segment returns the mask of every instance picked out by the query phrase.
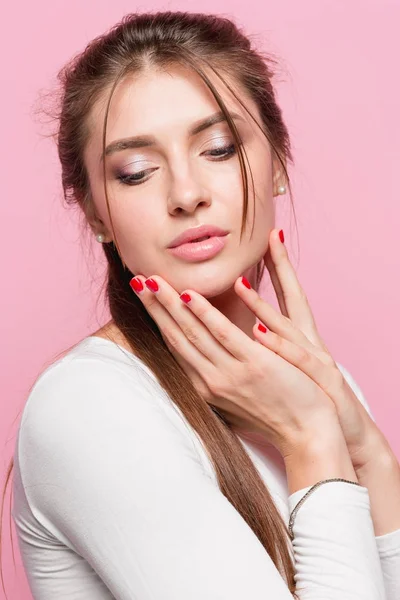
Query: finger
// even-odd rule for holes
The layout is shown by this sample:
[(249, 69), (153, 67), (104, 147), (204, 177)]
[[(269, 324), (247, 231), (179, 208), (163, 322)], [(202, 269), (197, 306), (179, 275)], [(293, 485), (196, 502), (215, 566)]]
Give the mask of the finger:
[(234, 367), (232, 360), (226, 365), (226, 357), (233, 357), (243, 362), (248, 361), (254, 348), (254, 342), (239, 328), (234, 324), (205, 298), (193, 290), (186, 290), (179, 296), (167, 282), (156, 276), (152, 278), (159, 284), (158, 299), (167, 309), (183, 330), (185, 334), (211, 361), (216, 366), (224, 361), (226, 367)]
[(264, 331), (262, 324), (260, 325), (255, 325), (253, 329), (253, 333), (255, 340), (294, 366), (298, 368), (308, 376), (325, 391), (333, 389), (334, 383), (340, 376), (340, 371), (336, 376), (336, 365), (324, 364), (316, 354), (303, 347), (281, 337), (270, 330)]
[(298, 368), (313, 380), (325, 393), (331, 400), (336, 409), (341, 421), (346, 418), (348, 422), (355, 420), (359, 420), (361, 411), (361, 420), (369, 419), (368, 414), (351, 389), (340, 370), (334, 362), (333, 365), (326, 365), (319, 361), (317, 357), (303, 348), (298, 347), (290, 342), (281, 338), (269, 330), (265, 333), (256, 326), (253, 333), (257, 341), (294, 366)]
[(259, 294), (251, 285), (245, 277), (239, 277), (234, 284), (234, 290), (236, 293), (252, 312), (271, 329), (280, 335), (284, 335), (286, 337), (292, 335), (292, 331), (294, 328), (289, 318), (276, 311), (268, 302), (261, 298)]
[(140, 299), (149, 314), (156, 323), (165, 342), (172, 353), (176, 352), (190, 365), (200, 372), (209, 373), (212, 366), (209, 360), (190, 342), (169, 312), (158, 300), (156, 295), (149, 290), (145, 284), (146, 277), (138, 275), (132, 279), (140, 282), (142, 287), (138, 286), (131, 280), (131, 286), (133, 290)]
[(289, 314), (287, 309), (284, 295), (282, 287), (277, 274), (273, 260), (270, 253), (271, 244), (270, 243), (264, 258), (264, 263), (268, 270), (271, 279), (281, 312), (285, 317), (289, 318)]
[(306, 295), (297, 277), (295, 270), (290, 261), (285, 244), (280, 241), (278, 230), (274, 229), (271, 233), (269, 247), (264, 258), (266, 266), (270, 274), (278, 299), (281, 309), (281, 303), (283, 302), (287, 314), (294, 326), (302, 330), (307, 337), (314, 343), (318, 344), (320, 340), (316, 327), (314, 317)]
[(313, 344), (302, 331), (294, 326), (290, 319), (281, 314), (272, 306), (260, 296), (257, 292), (244, 277), (239, 277), (234, 284), (234, 290), (241, 299), (262, 323), (263, 323), (273, 332), (283, 338), (299, 346), (303, 347), (316, 356), (325, 364), (332, 364), (333, 360), (323, 349)]
[[(186, 299), (190, 298), (190, 306), (183, 300), (172, 286), (159, 276), (152, 276), (150, 279), (155, 283), (157, 288), (154, 292), (158, 300), (167, 310), (189, 340), (214, 366), (223, 369), (229, 369), (234, 368), (233, 358), (238, 358), (238, 351), (243, 360), (248, 358), (248, 354), (244, 354), (241, 349), (245, 340), (252, 341), (228, 319), (199, 294), (191, 290), (180, 295)], [(211, 317), (203, 319), (204, 305), (206, 306)], [(241, 340), (236, 341), (239, 335)]]

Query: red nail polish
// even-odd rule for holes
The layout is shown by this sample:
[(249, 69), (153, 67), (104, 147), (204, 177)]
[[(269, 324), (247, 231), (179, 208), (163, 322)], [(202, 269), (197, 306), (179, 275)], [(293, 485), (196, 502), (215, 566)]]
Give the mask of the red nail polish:
[(129, 282), (132, 289), (136, 292), (141, 292), (144, 288), (144, 287), (140, 279), (133, 277)]
[(187, 293), (182, 293), (180, 296), (180, 298), (183, 302), (188, 303), (191, 301), (191, 296)]
[(280, 230), (279, 233), (280, 240), (283, 244), (284, 242), (284, 234), (283, 230)]
[(249, 289), (251, 289), (251, 285), (247, 279), (243, 276), (241, 282), (242, 280), (242, 282), (245, 286), (246, 287)]
[(258, 328), (261, 332), (266, 333), (267, 331), (267, 329), (263, 324), (259, 323), (258, 326)]
[(159, 291), (158, 290), (159, 288), (157, 282), (151, 278), (149, 278), (145, 280), (145, 283), (148, 288), (149, 289), (153, 292)]

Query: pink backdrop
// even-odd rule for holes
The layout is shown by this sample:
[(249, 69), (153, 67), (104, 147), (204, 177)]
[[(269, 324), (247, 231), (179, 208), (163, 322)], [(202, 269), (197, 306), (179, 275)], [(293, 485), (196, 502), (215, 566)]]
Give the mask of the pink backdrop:
[[(398, 178), (400, 158), (400, 90), (398, 75), (400, 4), (398, 0), (284, 0), (274, 1), (210, 0), (161, 3), (143, 1), (140, 6), (125, 1), (39, 0), (35, 2), (9, 3), (3, 10), (1, 44), (2, 69), (1, 147), (2, 151), (1, 250), (2, 293), (0, 297), (1, 339), (1, 404), (0, 441), (2, 452), (2, 488), (7, 464), (14, 449), (16, 429), (27, 393), (36, 376), (58, 352), (94, 330), (109, 318), (105, 308), (95, 303), (104, 268), (95, 261), (100, 255), (95, 241), (92, 255), (80, 238), (77, 216), (63, 208), (58, 160), (53, 142), (41, 136), (47, 130), (34, 120), (33, 107), (40, 90), (52, 87), (57, 69), (91, 39), (106, 30), (128, 12), (136, 10), (183, 10), (213, 12), (232, 17), (258, 38), (258, 44), (282, 58), (277, 92), (291, 133), (296, 163), (292, 176), (296, 214), (298, 219), (300, 255), (289, 200), (278, 213), (277, 226), (283, 227), (291, 256), (312, 306), (321, 334), (334, 357), (350, 371), (364, 392), (379, 425), (400, 458), (398, 359), (400, 288), (400, 255)], [(13, 600), (30, 598), (16, 543), (17, 573), (12, 566), (8, 524), (9, 492), (5, 502), (3, 563), (8, 597)]]

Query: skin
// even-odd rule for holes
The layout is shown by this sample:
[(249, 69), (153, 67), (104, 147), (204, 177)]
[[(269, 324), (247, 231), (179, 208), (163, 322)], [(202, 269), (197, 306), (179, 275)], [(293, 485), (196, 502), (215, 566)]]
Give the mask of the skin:
[[(233, 283), (239, 275), (245, 275), (251, 283), (255, 284), (256, 266), (267, 250), (269, 233), (274, 226), (275, 216), (274, 196), (279, 185), (285, 184), (274, 166), (268, 141), (242, 107), (214, 77), (213, 81), (230, 111), (238, 112), (244, 120), (236, 122), (250, 162), (256, 191), (255, 209), (256, 215), (252, 240), (250, 236), (253, 214), (253, 190), (249, 173), (249, 204), (247, 226), (240, 246), (240, 233), (243, 199), (240, 167), (237, 154), (223, 161), (204, 152), (232, 144), (233, 138), (226, 123), (219, 123), (189, 139), (187, 131), (193, 123), (216, 112), (218, 107), (211, 93), (196, 74), (175, 66), (170, 72), (148, 71), (134, 81), (128, 80), (116, 90), (110, 109), (106, 143), (131, 135), (152, 134), (159, 140), (156, 147), (125, 150), (107, 157), (108, 187), (113, 221), (122, 257), (131, 271), (148, 277), (156, 272), (180, 292), (187, 287), (193, 287), (239, 327), (250, 335), (256, 318), (233, 292)], [(193, 263), (183, 261), (166, 252), (166, 247), (180, 232), (202, 223), (214, 224), (230, 231), (225, 249), (212, 260)], [(92, 222), (93, 230), (105, 233), (107, 242), (113, 239), (103, 188), (102, 168), (99, 162), (104, 106), (100, 105), (91, 116), (89, 125), (92, 135), (84, 156), (95, 206), (100, 219)], [(123, 185), (115, 177), (115, 172), (134, 173), (153, 168), (157, 169), (145, 176), (146, 182), (136, 186)], [(259, 111), (252, 100), (245, 96), (246, 105), (261, 126)]]
[[(175, 66), (168, 73), (150, 70), (118, 87), (110, 108), (106, 143), (132, 135), (154, 134), (157, 146), (119, 152), (107, 157), (107, 179), (113, 223), (124, 262), (142, 282), (151, 277), (158, 282), (160, 289), (155, 303), (153, 293), (145, 288), (140, 297), (162, 331), (171, 299), (175, 304), (180, 292), (189, 292), (194, 300), (186, 306), (195, 314), (211, 321), (205, 324), (214, 336), (230, 321), (233, 340), (235, 329), (240, 330), (304, 372), (325, 391), (335, 405), (355, 472), (360, 483), (368, 488), (376, 536), (400, 528), (400, 471), (399, 464), (382, 433), (368, 415), (338, 370), (317, 330), (310, 307), (274, 225), (275, 221), (274, 199), (279, 185), (286, 184), (280, 175), (279, 164), (274, 161), (268, 141), (241, 106), (211, 73), (211, 78), (229, 110), (242, 115), (244, 122), (235, 122), (243, 139), (254, 179), (256, 216), (252, 238), (250, 234), (253, 217), (253, 190), (249, 176), (249, 205), (247, 226), (241, 244), (242, 187), (239, 163), (236, 155), (226, 160), (219, 160), (203, 153), (233, 142), (226, 123), (216, 124), (192, 138), (188, 137), (188, 127), (219, 110), (214, 98), (196, 74)], [(104, 233), (106, 242), (113, 239), (103, 188), (102, 167), (100, 163), (104, 102), (98, 101), (89, 119), (90, 138), (84, 156), (96, 213), (88, 219), (94, 233)], [(173, 238), (186, 229), (202, 223), (214, 224), (230, 231), (225, 249), (211, 260), (188, 264), (170, 254), (166, 249)], [(243, 274), (254, 287), (257, 263), (263, 261), (270, 274), (282, 314), (278, 313), (252, 290), (248, 290), (240, 281)], [(112, 320), (92, 335), (109, 338), (132, 350)], [(152, 168), (139, 186), (122, 185), (115, 176), (121, 172), (132, 174)], [(259, 112), (253, 101), (234, 85), (251, 113), (261, 125)], [(256, 326), (257, 318), (269, 328), (268, 334), (261, 333)], [(197, 379), (189, 363), (178, 355), (179, 362)]]

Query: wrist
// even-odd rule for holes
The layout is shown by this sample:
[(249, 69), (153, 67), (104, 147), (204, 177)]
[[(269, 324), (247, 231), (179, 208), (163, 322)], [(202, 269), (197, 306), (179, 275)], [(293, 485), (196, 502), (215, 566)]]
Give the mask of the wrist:
[(337, 478), (345, 479), (358, 483), (358, 481), (342, 432), (334, 434), (330, 433), (323, 436), (319, 434), (305, 439), (294, 447), (284, 456), (289, 492), (291, 494), (300, 489), (313, 485), (319, 481), (326, 479)]
[(387, 440), (381, 431), (378, 427), (372, 427), (369, 431), (359, 448), (350, 452), (354, 468), (358, 477), (366, 477), (369, 473), (378, 469), (389, 470), (399, 466), (396, 457)]
[(376, 536), (381, 536), (400, 529), (400, 465), (389, 445), (387, 441), (380, 447), (376, 447), (376, 452), (373, 458), (356, 470), (357, 477), (360, 484), (368, 489), (371, 507), (371, 512)]
[(285, 437), (282, 445), (284, 449), (283, 458), (285, 459), (295, 455), (304, 455), (314, 459), (321, 453), (330, 453), (334, 448), (338, 447), (348, 452), (347, 447), (341, 426), (337, 417), (336, 411), (333, 415), (328, 415), (320, 420), (317, 424), (295, 432), (288, 433)]
[(359, 464), (355, 464), (355, 471), (359, 480), (364, 481), (369, 480), (378, 473), (389, 473), (400, 472), (400, 466), (396, 457), (387, 440), (382, 436), (382, 440), (372, 440), (364, 454), (363, 461)]

